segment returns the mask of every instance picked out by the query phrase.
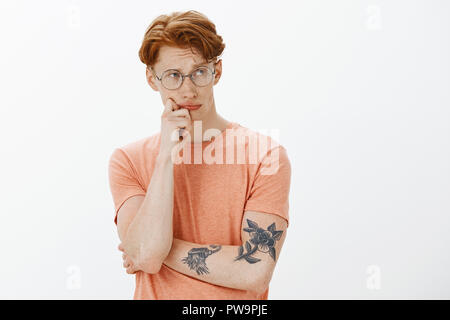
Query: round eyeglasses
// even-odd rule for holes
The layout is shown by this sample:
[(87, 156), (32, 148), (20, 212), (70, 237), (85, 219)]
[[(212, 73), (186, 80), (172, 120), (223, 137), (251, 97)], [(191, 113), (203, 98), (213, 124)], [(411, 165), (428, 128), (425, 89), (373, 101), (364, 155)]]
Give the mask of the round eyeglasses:
[(205, 66), (201, 66), (193, 71), (189, 74), (184, 75), (179, 71), (175, 69), (171, 69), (164, 71), (160, 78), (152, 71), (155, 76), (162, 84), (166, 89), (171, 90), (175, 90), (179, 88), (183, 83), (185, 78), (189, 77), (193, 83), (197, 86), (202, 87), (207, 86), (212, 80), (215, 73), (215, 69), (213, 70)]

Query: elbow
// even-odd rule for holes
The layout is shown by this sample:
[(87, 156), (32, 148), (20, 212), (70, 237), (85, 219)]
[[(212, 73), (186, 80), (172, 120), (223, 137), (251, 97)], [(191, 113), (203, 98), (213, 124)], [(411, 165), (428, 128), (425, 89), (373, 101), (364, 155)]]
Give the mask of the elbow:
[(260, 295), (262, 294), (268, 289), (271, 278), (272, 272), (261, 272), (252, 278), (252, 280), (248, 285), (248, 290)]
[(137, 269), (150, 274), (157, 274), (160, 270), (168, 254), (167, 250), (162, 250), (159, 248), (152, 248), (144, 247), (142, 243), (139, 245), (135, 245), (127, 246), (130, 244), (128, 242), (123, 243), (125, 252), (130, 252), (129, 256), (135, 263)]
[(160, 270), (162, 266), (165, 259), (165, 256), (157, 255), (151, 255), (153, 256), (148, 256), (146, 257), (139, 263), (140, 269), (146, 273), (153, 274), (157, 274)]
[(269, 286), (270, 280), (265, 279), (261, 281), (254, 287), (256, 288), (255, 292), (260, 295), (264, 293), (268, 288)]
[(142, 269), (146, 269), (141, 271), (144, 271), (146, 273), (153, 274), (157, 274), (160, 270), (162, 266), (162, 263), (154, 263), (150, 265), (149, 265)]

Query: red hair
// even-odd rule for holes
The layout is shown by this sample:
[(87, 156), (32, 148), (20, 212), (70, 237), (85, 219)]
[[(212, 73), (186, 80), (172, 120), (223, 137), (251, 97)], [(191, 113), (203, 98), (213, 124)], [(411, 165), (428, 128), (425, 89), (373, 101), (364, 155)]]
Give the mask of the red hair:
[(139, 57), (142, 62), (148, 66), (153, 67), (158, 59), (159, 49), (164, 45), (181, 48), (188, 48), (195, 49), (209, 62), (216, 61), (217, 57), (221, 55), (225, 47), (222, 37), (216, 33), (216, 26), (206, 16), (201, 13), (194, 10), (190, 10), (185, 12), (175, 12), (169, 15), (160, 15), (150, 24), (145, 33), (139, 53)]

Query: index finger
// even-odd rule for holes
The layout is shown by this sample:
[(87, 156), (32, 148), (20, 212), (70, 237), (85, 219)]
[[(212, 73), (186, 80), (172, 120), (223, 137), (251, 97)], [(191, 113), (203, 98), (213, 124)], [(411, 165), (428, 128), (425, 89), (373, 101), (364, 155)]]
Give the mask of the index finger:
[(174, 99), (169, 98), (166, 100), (164, 112), (166, 113), (175, 111), (179, 109), (181, 108), (172, 100)]

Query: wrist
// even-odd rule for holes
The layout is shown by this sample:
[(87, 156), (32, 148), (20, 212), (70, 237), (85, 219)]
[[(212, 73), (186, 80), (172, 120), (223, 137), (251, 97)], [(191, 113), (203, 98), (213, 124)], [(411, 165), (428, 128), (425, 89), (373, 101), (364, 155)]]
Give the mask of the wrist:
[(156, 162), (159, 164), (167, 164), (172, 163), (171, 158), (172, 156), (170, 152), (166, 152), (162, 151), (162, 152), (160, 151), (156, 158)]

